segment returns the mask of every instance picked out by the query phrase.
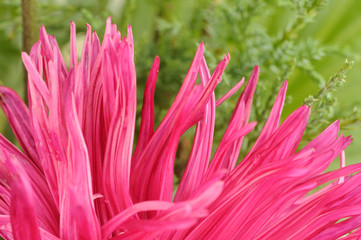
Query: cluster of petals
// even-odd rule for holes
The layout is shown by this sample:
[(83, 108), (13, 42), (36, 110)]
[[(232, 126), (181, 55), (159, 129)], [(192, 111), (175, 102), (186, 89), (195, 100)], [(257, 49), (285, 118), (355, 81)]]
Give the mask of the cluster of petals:
[[(123, 38), (109, 17), (102, 43), (88, 24), (80, 60), (77, 56), (75, 23), (71, 23), (70, 58), (69, 67), (64, 61), (55, 38), (47, 34), (45, 28), (41, 27), (39, 39), (32, 48), (30, 54), (22, 53), (22, 60), (28, 72), (28, 107), (10, 88), (0, 87), (0, 104), (21, 147), (22, 152), (0, 134), (0, 234), (4, 239), (33, 240), (80, 239), (88, 240), (113, 239), (185, 239), (189, 240), (210, 239), (358, 239), (361, 235), (361, 173), (361, 164), (348, 165), (330, 172), (325, 172), (330, 163), (339, 156), (344, 162), (344, 150), (352, 140), (339, 134), (339, 121), (334, 122), (317, 137), (300, 150), (299, 144), (306, 126), (310, 108), (302, 105), (280, 124), (280, 118), (285, 98), (287, 81), (282, 84), (270, 114), (257, 140), (244, 158), (237, 164), (243, 139), (257, 124), (249, 121), (253, 96), (260, 72), (256, 66), (237, 102), (228, 126), (219, 145), (212, 154), (216, 107), (240, 89), (244, 78), (223, 96), (216, 100), (214, 91), (230, 59), (229, 55), (225, 56), (211, 74), (204, 57), (204, 45), (200, 44), (182, 85), (165, 117), (156, 129), (154, 125), (154, 96), (160, 60), (155, 58), (147, 80), (144, 93), (139, 134), (133, 149), (136, 120), (137, 100), (133, 37), (131, 27), (127, 28), (127, 36)], [(173, 168), (180, 137), (191, 127), (195, 127), (193, 144), (183, 176), (177, 189), (173, 189)]]

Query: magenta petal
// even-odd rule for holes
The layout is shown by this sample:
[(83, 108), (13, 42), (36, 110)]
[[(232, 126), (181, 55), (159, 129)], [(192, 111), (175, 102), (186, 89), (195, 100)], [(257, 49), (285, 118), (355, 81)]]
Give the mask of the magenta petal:
[(133, 167), (137, 164), (136, 162), (140, 157), (140, 156), (144, 150), (150, 139), (154, 133), (154, 95), (155, 89), (159, 68), (160, 60), (158, 56), (153, 60), (154, 61), (147, 80), (144, 92), (143, 101), (142, 113), (141, 117), (141, 121), (138, 140), (137, 145), (135, 149), (133, 154), (132, 161)]
[(80, 124), (77, 118), (75, 107), (75, 102), (74, 97), (70, 95), (66, 100), (66, 108), (68, 109), (68, 113), (66, 116), (67, 130), (69, 138), (69, 143), (67, 151), (67, 161), (62, 163), (60, 174), (61, 198), (62, 199), (60, 207), (61, 219), (61, 237), (67, 239), (75, 237), (81, 239), (100, 239), (100, 227), (96, 217), (94, 206), (92, 199), (92, 193), (91, 176), (89, 162), (86, 145), (81, 132)]
[(37, 71), (30, 58), (26, 53), (22, 53), (22, 58), (25, 66), (28, 71), (29, 77), (29, 81), (31, 81), (35, 84), (34, 85), (39, 92), (46, 103), (48, 105), (49, 105), (49, 101), (50, 95), (49, 91), (45, 84), (45, 83), (40, 75)]
[[(189, 227), (195, 224), (199, 218), (209, 215), (207, 209), (217, 198), (223, 189), (223, 182), (218, 180), (216, 177), (210, 181), (204, 184), (198, 191), (198, 192), (187, 201), (177, 203), (173, 203), (160, 201), (148, 201), (135, 204), (116, 216), (102, 227), (102, 236), (107, 237), (112, 232), (118, 228), (122, 228), (127, 232), (139, 231), (144, 232), (144, 236), (150, 236), (145, 233), (149, 232), (151, 237), (154, 233), (159, 234), (170, 230), (183, 229)], [(148, 220), (130, 219), (131, 216), (141, 211), (153, 211), (158, 209), (160, 212), (158, 216), (152, 219)]]
[[(132, 203), (129, 187), (134, 134), (136, 107), (136, 81), (135, 68), (133, 60), (132, 44), (125, 38), (120, 42), (120, 33), (116, 31), (115, 25), (108, 36), (108, 40), (109, 48), (114, 48), (114, 51), (105, 51), (105, 71), (103, 79), (103, 92), (105, 97), (103, 100), (105, 112), (104, 117), (106, 125), (106, 129), (108, 129), (107, 142), (104, 155), (103, 172), (103, 184), (104, 194), (109, 202), (109, 209), (110, 215), (114, 215), (130, 206)], [(118, 59), (117, 54), (122, 56)]]
[(75, 78), (74, 89), (75, 102), (79, 120), (83, 127), (84, 104), (85, 99), (88, 86), (89, 86), (89, 81), (91, 58), (91, 29), (90, 25), (87, 25), (87, 31), (86, 36), (84, 42), (84, 46), (82, 51), (81, 60), (79, 64), (78, 65)]
[(202, 43), (198, 49), (189, 71), (177, 96), (168, 112), (145, 149), (134, 167), (137, 171), (131, 176), (131, 191), (133, 199), (136, 202), (147, 200), (171, 200), (172, 196), (173, 174), (173, 162), (175, 155), (175, 148), (179, 137), (172, 133), (172, 128), (176, 122), (177, 118), (175, 118), (184, 104), (186, 96), (190, 94), (195, 82), (203, 56), (204, 47)]
[[(235, 109), (232, 115), (230, 122), (214, 157), (207, 172), (208, 177), (213, 174), (213, 173), (222, 169), (227, 169), (225, 170), (230, 171), (234, 168), (237, 161), (243, 140), (243, 136), (233, 142), (226, 150), (224, 146), (228, 141), (233, 132), (243, 128), (248, 122), (250, 114), (251, 107), (253, 96), (258, 79), (259, 73), (259, 68), (256, 66), (253, 71), (252, 75), (244, 91), (241, 95), (238, 101)], [(224, 150), (227, 153), (223, 153)]]
[(11, 186), (12, 191), (11, 196), (10, 214), (11, 220), (12, 232), (15, 239), (22, 240), (33, 239), (37, 240), (41, 240), (41, 237), (37, 220), (33, 196), (33, 191), (28, 179), (26, 173), (21, 171), (20, 168), (13, 163), (5, 162), (5, 164), (8, 164), (10, 168), (17, 168), (17, 175), (15, 176)]
[(31, 129), (29, 123), (30, 120), (28, 108), (26, 106), (19, 96), (13, 91), (5, 87), (0, 87), (0, 104), (3, 110), (6, 115), (10, 125), (18, 141), (24, 152), (35, 164), (39, 169), (42, 169), (42, 165), (39, 159), (38, 154), (36, 151), (35, 144)]
[(245, 78), (242, 78), (236, 85), (223, 96), (219, 99), (216, 102), (216, 106), (218, 107), (220, 105), (226, 100), (230, 97), (238, 90), (243, 86)]
[[(64, 158), (64, 154), (58, 145), (56, 151), (47, 139), (51, 139), (50, 133), (48, 130), (49, 126), (49, 122), (47, 114), (47, 109), (39, 91), (35, 87), (32, 81), (29, 81), (29, 106), (30, 122), (32, 129), (33, 135), (36, 145), (36, 149), (43, 167), (45, 176), (56, 205), (58, 206), (59, 197), (58, 193), (57, 174), (57, 167), (56, 162)], [(56, 135), (57, 138), (61, 136)]]
[[(204, 174), (207, 168), (211, 153), (212, 148), (213, 136), (215, 120), (215, 97), (213, 93), (208, 103), (204, 112), (201, 121), (197, 125), (194, 141), (191, 153), (189, 158), (188, 163), (181, 181), (178, 187), (177, 192), (174, 199), (175, 202), (188, 199), (191, 193), (197, 189), (201, 182)], [(209, 82), (211, 76), (204, 57), (202, 64), (200, 68), (200, 75), (203, 87)]]
[[(3, 154), (1, 164), (6, 164), (6, 162), (15, 162), (20, 170), (18, 171), (24, 171), (28, 177), (28, 180), (32, 188), (32, 193), (34, 197), (36, 212), (39, 219), (39, 225), (48, 231), (54, 234), (59, 233), (58, 221), (59, 215), (56, 207), (54, 202), (48, 200), (53, 198), (52, 197), (44, 176), (36, 166), (24, 155), (14, 146), (4, 138), (0, 134), (0, 147)], [(10, 201), (8, 200), (12, 191), (8, 185), (4, 185), (1, 195), (4, 200), (5, 205), (2, 213), (6, 213), (9, 211), (8, 206)], [(13, 181), (12, 175), (16, 174), (16, 168), (10, 168), (2, 169), (1, 174), (1, 179), (9, 183)]]
[(75, 23), (71, 21), (70, 24), (70, 69), (76, 68), (78, 63), (76, 44), (76, 28)]
[(12, 232), (11, 224), (10, 220), (10, 216), (8, 215), (0, 215), (0, 224), (1, 226), (0, 231), (0, 235), (3, 239), (7, 240), (8, 239), (14, 239)]
[(276, 98), (275, 102), (268, 118), (260, 134), (249, 153), (247, 154), (251, 154), (270, 137), (276, 130), (278, 128), (281, 115), (286, 95), (287, 85), (288, 81), (285, 81), (282, 85)]
[(102, 230), (101, 228), (103, 238), (107, 237), (127, 220), (132, 216), (136, 214), (137, 213), (144, 211), (164, 210), (168, 209), (175, 204), (169, 202), (163, 201), (147, 201), (145, 202), (137, 203), (126, 209), (111, 219), (106, 224), (102, 226)]

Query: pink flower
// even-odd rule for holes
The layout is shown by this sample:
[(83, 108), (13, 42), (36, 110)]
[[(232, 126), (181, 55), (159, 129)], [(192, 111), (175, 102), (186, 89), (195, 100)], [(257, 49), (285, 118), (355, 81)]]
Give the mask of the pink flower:
[[(129, 26), (127, 36), (122, 38), (115, 25), (108, 19), (102, 46), (89, 24), (80, 60), (77, 59), (75, 25), (71, 22), (71, 54), (69, 70), (64, 62), (55, 38), (47, 34), (43, 26), (40, 31), (40, 40), (33, 45), (30, 55), (23, 53), (22, 58), (29, 75), (29, 109), (16, 93), (5, 87), (0, 87), (0, 102), (23, 151), (19, 150), (0, 135), (0, 234), (5, 239), (181, 239), (302, 239), (356, 239), (361, 236), (361, 174), (353, 174), (361, 169), (361, 164), (350, 165), (331, 172), (323, 173), (331, 162), (342, 153), (352, 140), (348, 137), (338, 136), (339, 122), (334, 123), (301, 150), (297, 150), (311, 109), (303, 105), (294, 112), (280, 125), (280, 117), (286, 93), (287, 81), (282, 85), (267, 122), (255, 144), (240, 164), (236, 165), (243, 138), (257, 124), (249, 121), (253, 95), (258, 80), (259, 68), (255, 67), (246, 87), (239, 99), (222, 140), (211, 160), (216, 107), (239, 89), (243, 83), (243, 79), (224, 96), (216, 100), (214, 91), (230, 59), (229, 54), (221, 61), (211, 75), (203, 55), (204, 47), (200, 44), (182, 86), (171, 107), (158, 128), (154, 132), (154, 104), (153, 100), (160, 59), (155, 57), (145, 88), (139, 137), (134, 152), (133, 145), (136, 111), (136, 82), (132, 33)], [(173, 166), (178, 143), (182, 134), (195, 124), (196, 130), (192, 149), (186, 169), (173, 199)], [(332, 183), (316, 192), (308, 193), (327, 182)], [(201, 84), (195, 84), (199, 75)]]

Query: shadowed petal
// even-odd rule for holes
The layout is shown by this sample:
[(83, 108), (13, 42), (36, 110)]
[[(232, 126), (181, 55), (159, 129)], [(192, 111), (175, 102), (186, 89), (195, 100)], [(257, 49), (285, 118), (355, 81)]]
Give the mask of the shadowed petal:
[[(37, 217), (36, 215), (33, 195), (34, 195), (32, 188), (27, 177), (26, 173), (22, 171), (21, 167), (14, 162), (5, 161), (5, 164), (12, 170), (11, 172), (15, 173), (14, 178), (11, 185), (11, 195), (10, 216), (12, 231), (15, 240), (26, 240), (28, 239), (41, 240), (41, 237), (37, 221)], [(16, 167), (16, 171), (12, 169)]]
[(18, 141), (24, 152), (35, 164), (41, 171), (42, 165), (35, 147), (34, 139), (32, 133), (32, 129), (30, 128), (29, 121), (30, 121), (28, 108), (26, 106), (19, 96), (12, 90), (8, 88), (4, 87), (0, 87), (0, 104)]

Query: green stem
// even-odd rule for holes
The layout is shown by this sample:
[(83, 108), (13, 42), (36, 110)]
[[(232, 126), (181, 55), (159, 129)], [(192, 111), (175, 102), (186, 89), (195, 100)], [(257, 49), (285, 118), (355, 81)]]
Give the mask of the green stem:
[[(22, 50), (25, 52), (29, 53), (36, 39), (36, 0), (23, 0), (21, 1), (22, 5), (22, 24), (23, 28), (22, 37)], [(28, 98), (27, 95), (27, 77), (26, 70), (24, 67), (24, 99), (26, 103)]]

